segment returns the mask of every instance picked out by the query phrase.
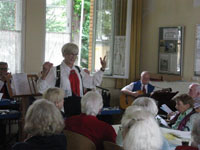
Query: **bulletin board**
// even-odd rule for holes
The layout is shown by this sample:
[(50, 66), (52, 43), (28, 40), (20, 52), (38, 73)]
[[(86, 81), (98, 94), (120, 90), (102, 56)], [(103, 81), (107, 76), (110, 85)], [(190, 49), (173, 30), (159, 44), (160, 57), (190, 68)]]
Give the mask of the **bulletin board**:
[(160, 27), (159, 30), (159, 36), (158, 61), (159, 59), (158, 67), (158, 71), (159, 73), (170, 74), (181, 75), (182, 73), (182, 66), (183, 54), (182, 56), (183, 50), (183, 28), (182, 26), (179, 26), (175, 27)]

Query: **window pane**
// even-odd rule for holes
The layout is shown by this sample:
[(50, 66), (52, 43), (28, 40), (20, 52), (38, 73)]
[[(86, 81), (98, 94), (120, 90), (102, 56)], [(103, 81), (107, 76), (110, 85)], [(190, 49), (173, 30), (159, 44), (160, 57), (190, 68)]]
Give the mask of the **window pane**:
[(63, 59), (62, 55), (61, 50), (62, 47), (65, 43), (70, 42), (71, 33), (71, 29), (70, 31), (71, 26), (69, 22), (70, 13), (70, 9), (66, 8), (68, 7), (66, 6), (70, 4), (66, 2), (68, 1), (66, 0), (47, 0), (46, 12), (46, 35), (45, 54), (45, 61), (49, 61), (56, 65), (60, 64)]
[(113, 38), (113, 32), (112, 27), (113, 21), (112, 23), (113, 15), (112, 0), (97, 0), (96, 3), (96, 19), (95, 38), (95, 46), (94, 51), (95, 59), (94, 57), (95, 63), (95, 68), (92, 68), (96, 70), (100, 68), (101, 66), (101, 64), (99, 62), (99, 58), (102, 57), (107, 56), (107, 66), (106, 70), (109, 71), (111, 70), (112, 62), (112, 56)]
[(4, 61), (8, 63), (10, 71), (13, 73), (17, 72), (21, 72), (21, 52), (22, 54), (21, 47), (21, 34), (22, 12), (22, 0), (0, 0), (0, 36), (0, 49), (1, 53), (0, 57), (0, 61)]

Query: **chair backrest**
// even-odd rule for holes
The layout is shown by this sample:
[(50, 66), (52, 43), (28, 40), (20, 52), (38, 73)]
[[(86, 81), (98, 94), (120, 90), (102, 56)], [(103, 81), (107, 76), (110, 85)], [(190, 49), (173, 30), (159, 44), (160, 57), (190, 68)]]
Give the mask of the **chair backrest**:
[(104, 150), (122, 150), (124, 149), (120, 146), (114, 143), (108, 141), (104, 141), (103, 143), (104, 147)]
[(68, 130), (64, 130), (64, 134), (66, 135), (67, 139), (67, 150), (96, 150), (96, 146), (95, 145), (90, 139), (85, 136), (82, 135)]
[(37, 85), (38, 76), (35, 74), (28, 74), (27, 77), (30, 89), (32, 95), (33, 94), (38, 94)]
[[(36, 74), (27, 74), (28, 86), (30, 89), (30, 95), (38, 96), (42, 96), (41, 95), (38, 91), (37, 89), (37, 85), (38, 75)], [(11, 80), (10, 78), (9, 81), (7, 81), (8, 92), (10, 96), (10, 97), (15, 98), (19, 96), (15, 96), (17, 95), (13, 93), (13, 89), (14, 90), (12, 86), (11, 85), (10, 79)]]

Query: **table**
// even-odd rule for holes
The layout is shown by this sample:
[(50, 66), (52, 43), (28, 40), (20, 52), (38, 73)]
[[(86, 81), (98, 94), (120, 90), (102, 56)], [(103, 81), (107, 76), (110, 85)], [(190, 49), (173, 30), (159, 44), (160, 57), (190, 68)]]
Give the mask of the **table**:
[(174, 145), (182, 145), (183, 140), (184, 141), (189, 142), (189, 146), (191, 143), (191, 139), (192, 141), (191, 136), (191, 132), (189, 131), (182, 131), (166, 128), (160, 127), (161, 131), (162, 132), (164, 137), (168, 140), (168, 142)]

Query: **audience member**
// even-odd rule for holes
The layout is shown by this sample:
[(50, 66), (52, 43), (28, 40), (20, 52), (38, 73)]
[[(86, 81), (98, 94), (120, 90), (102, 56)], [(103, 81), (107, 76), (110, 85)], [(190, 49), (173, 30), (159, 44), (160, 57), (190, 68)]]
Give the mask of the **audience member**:
[(172, 124), (172, 128), (175, 129), (183, 131), (191, 131), (193, 122), (194, 122), (196, 114), (195, 116), (195, 110), (193, 109), (193, 105), (194, 101), (193, 101), (192, 97), (186, 94), (182, 94), (172, 99), (176, 101), (176, 109), (178, 110), (178, 114), (170, 121), (170, 124)]
[(200, 114), (200, 100), (195, 100), (194, 103), (194, 108), (198, 115), (199, 112)]
[(192, 145), (191, 143), (192, 146), (200, 148), (200, 116), (198, 116), (198, 117), (194, 122), (191, 134), (192, 138)]
[(66, 115), (69, 116), (74, 115), (82, 113), (81, 112), (80, 100), (84, 93), (84, 88), (87, 88), (92, 89), (101, 84), (102, 79), (104, 70), (105, 70), (106, 64), (105, 56), (104, 59), (100, 58), (101, 68), (98, 72), (94, 73), (93, 76), (90, 76), (87, 71), (85, 71), (79, 67), (74, 65), (77, 58), (78, 52), (79, 51), (78, 46), (72, 43), (66, 43), (62, 48), (62, 54), (64, 58), (64, 59), (60, 65), (56, 67), (53, 67), (53, 64), (49, 62), (45, 62), (43, 65), (43, 69), (41, 74), (42, 74), (38, 81), (38, 88), (39, 92), (43, 93), (45, 91), (49, 88), (54, 87), (58, 87), (62, 88), (65, 92), (64, 108), (65, 110)]
[(64, 125), (64, 121), (59, 111), (53, 103), (48, 101), (44, 99), (39, 99), (41, 100), (37, 100), (29, 107), (25, 117), (25, 122), (24, 131), (28, 134), (30, 138), (29, 138), (24, 142), (18, 143), (13, 146), (13, 150), (66, 150), (66, 139), (65, 135), (61, 133), (63, 131)]
[[(154, 100), (154, 99), (147, 97), (142, 97), (135, 99), (135, 100), (132, 104), (133, 107), (127, 107), (129, 108), (125, 111), (125, 115), (126, 113), (130, 114), (132, 114), (128, 112), (133, 112), (139, 110), (137, 109), (143, 110), (147, 111), (148, 112), (154, 116), (156, 116), (158, 112), (158, 109), (155, 101)], [(116, 143), (121, 146), (123, 145), (122, 131), (123, 130), (118, 130), (117, 138), (116, 139)], [(163, 141), (162, 150), (170, 150), (170, 147), (167, 140), (163, 137), (162, 136)], [(126, 115), (126, 117), (131, 118), (131, 116)], [(138, 108), (136, 109), (134, 108)]]
[(64, 90), (60, 88), (54, 87), (55, 88), (50, 88), (46, 91), (45, 92), (43, 95), (43, 98), (48, 100), (54, 103), (59, 110), (60, 110), (63, 117), (65, 117), (63, 110), (62, 112), (64, 100)]
[(141, 77), (139, 81), (133, 82), (121, 89), (121, 92), (127, 95), (133, 96), (136, 97), (140, 95), (146, 94), (150, 94), (152, 91), (153, 93), (153, 91), (155, 87), (149, 83), (150, 79), (150, 75), (148, 71), (144, 71), (141, 73)]
[[(123, 142), (123, 146), (125, 150), (160, 150), (162, 146), (163, 142), (162, 141), (162, 135), (159, 127), (153, 115), (150, 113), (144, 110), (140, 107), (136, 106), (129, 106), (126, 111), (122, 119), (122, 124)], [(133, 107), (135, 108), (130, 108)]]
[(181, 146), (177, 146), (175, 150), (199, 150), (200, 146), (200, 116), (198, 116), (198, 119), (197, 117), (193, 124), (192, 132), (191, 133), (192, 141), (191, 146), (183, 146), (185, 145)]
[(200, 100), (200, 84), (196, 83), (193, 83), (189, 85), (189, 90), (188, 95), (190, 96), (195, 100)]
[(1, 98), (10, 99), (9, 91), (7, 85), (8, 82), (10, 82), (11, 75), (8, 71), (8, 64), (5, 62), (0, 62), (0, 93), (3, 93), (3, 97)]
[(93, 91), (89, 91), (91, 92), (87, 92), (82, 98), (81, 103), (81, 108), (82, 114), (68, 118), (65, 121), (65, 129), (78, 133), (87, 137), (93, 141), (96, 146), (96, 149), (98, 150), (102, 150), (103, 148), (103, 141), (108, 141), (116, 143), (115, 142), (116, 138), (116, 134), (114, 129), (113, 128), (113, 127), (106, 123), (97, 119), (96, 116), (101, 110), (103, 105), (102, 98), (102, 96), (98, 93)]

